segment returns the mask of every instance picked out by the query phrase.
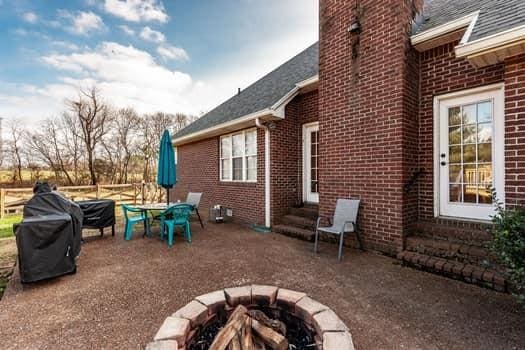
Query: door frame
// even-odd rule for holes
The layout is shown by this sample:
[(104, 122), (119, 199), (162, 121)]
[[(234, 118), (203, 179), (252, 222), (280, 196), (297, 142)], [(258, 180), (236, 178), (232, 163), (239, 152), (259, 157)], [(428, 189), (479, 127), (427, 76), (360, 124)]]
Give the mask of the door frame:
[[(493, 125), (494, 129), (493, 152), (493, 174), (495, 187), (498, 192), (498, 201), (505, 205), (505, 104), (504, 83), (498, 83), (470, 89), (434, 96), (433, 107), (433, 128), (434, 152), (433, 156), (434, 172), (434, 217), (441, 217), (446, 216), (441, 214), (441, 202), (440, 155), (441, 137), (440, 130), (441, 126), (440, 124), (441, 112), (440, 103), (447, 100), (470, 96), (483, 93), (493, 93), (498, 101), (499, 108), (496, 111), (496, 102), (494, 105)], [(482, 221), (489, 221), (490, 218), (483, 219), (479, 218), (463, 217), (456, 217), (462, 219)]]
[(310, 161), (310, 153), (311, 151), (307, 144), (307, 132), (310, 130), (315, 128), (319, 133), (319, 122), (311, 122), (311, 123), (302, 124), (302, 184), (303, 202), (314, 203), (318, 203), (319, 199), (317, 195), (317, 200), (308, 200), (308, 187), (310, 182), (310, 178), (309, 174), (311, 170), (306, 168)]

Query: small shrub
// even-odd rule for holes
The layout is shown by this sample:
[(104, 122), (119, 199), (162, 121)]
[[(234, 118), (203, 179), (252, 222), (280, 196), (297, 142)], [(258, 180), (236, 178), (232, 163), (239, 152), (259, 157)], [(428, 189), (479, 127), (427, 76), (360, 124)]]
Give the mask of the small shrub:
[(493, 237), (491, 245), (491, 249), (497, 256), (499, 261), (507, 270), (509, 280), (513, 283), (514, 293), (520, 303), (525, 306), (525, 208), (521, 207), (505, 209), (496, 199), (495, 193), (493, 193), (494, 201), (497, 205), (496, 214), (492, 219), (494, 224)]

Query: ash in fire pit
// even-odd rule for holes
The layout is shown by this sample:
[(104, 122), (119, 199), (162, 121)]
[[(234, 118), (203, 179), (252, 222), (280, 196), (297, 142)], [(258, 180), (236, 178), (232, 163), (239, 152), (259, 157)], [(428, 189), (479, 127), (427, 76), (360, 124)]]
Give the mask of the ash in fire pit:
[(200, 296), (167, 318), (155, 336), (154, 341), (147, 346), (147, 350), (159, 349), (218, 350), (257, 350), (261, 349), (296, 350), (353, 350), (353, 343), (348, 329), (332, 310), (310, 298), (304, 293), (268, 286), (255, 285), (224, 289)]

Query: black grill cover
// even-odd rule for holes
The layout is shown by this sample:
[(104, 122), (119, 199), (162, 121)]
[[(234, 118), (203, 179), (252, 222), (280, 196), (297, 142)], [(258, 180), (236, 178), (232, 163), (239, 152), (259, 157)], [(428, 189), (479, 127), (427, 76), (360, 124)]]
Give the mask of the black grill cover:
[(26, 217), (18, 226), (16, 230), (16, 239), (18, 250), (19, 266), (21, 281), (25, 283), (33, 282), (66, 274), (76, 272), (75, 257), (73, 253), (73, 249), (75, 242), (74, 228), (71, 215), (67, 214), (61, 214), (59, 215), (49, 215)]
[(85, 201), (78, 201), (77, 203), (80, 207), (83, 213), (83, 227), (86, 228), (94, 228), (94, 229), (107, 227), (115, 225), (115, 202), (112, 200), (87, 200)]
[(54, 191), (42, 192), (44, 191), (37, 191), (35, 195), (25, 205), (23, 213), (24, 219), (35, 216), (48, 215), (59, 215), (68, 214), (70, 215), (73, 228), (73, 256), (75, 257), (79, 255), (81, 246), (83, 213), (78, 204), (66, 198), (58, 192)]

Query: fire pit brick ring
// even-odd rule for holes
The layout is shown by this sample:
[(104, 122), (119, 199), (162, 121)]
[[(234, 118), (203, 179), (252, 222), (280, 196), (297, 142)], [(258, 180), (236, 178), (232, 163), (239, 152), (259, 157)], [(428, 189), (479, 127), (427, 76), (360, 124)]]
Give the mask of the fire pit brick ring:
[(217, 319), (218, 315), (229, 314), (240, 304), (250, 309), (264, 308), (278, 312), (284, 312), (297, 318), (313, 333), (318, 350), (353, 350), (354, 348), (350, 332), (342, 320), (328, 307), (312, 299), (304, 293), (273, 286), (256, 285), (223, 289), (199, 296), (177, 311), (166, 319), (156, 334), (153, 341), (146, 346), (146, 350), (187, 350), (201, 331), (209, 325), (212, 320)]

